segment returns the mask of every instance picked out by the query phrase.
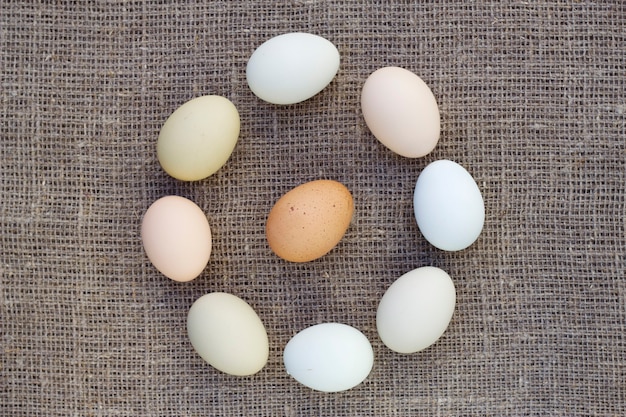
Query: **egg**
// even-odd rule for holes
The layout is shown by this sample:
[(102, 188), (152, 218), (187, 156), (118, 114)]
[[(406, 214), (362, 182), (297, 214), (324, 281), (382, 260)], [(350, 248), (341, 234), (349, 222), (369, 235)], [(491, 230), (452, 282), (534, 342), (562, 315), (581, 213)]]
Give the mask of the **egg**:
[(316, 180), (299, 185), (282, 196), (274, 205), (270, 211), (266, 223), (266, 235), (269, 246), (274, 253), (285, 260), (293, 262), (307, 262), (320, 258), (332, 250), (340, 241), (348, 229), (353, 215), (354, 207), (352, 195), (344, 185), (334, 180)]
[(165, 196), (152, 203), (143, 216), (141, 227), (141, 237), (144, 249), (148, 258), (157, 270), (172, 280), (183, 282), (189, 281), (199, 276), (207, 264), (210, 257), (212, 245), (211, 232), (208, 220), (202, 209), (190, 200), (179, 196)]
[(321, 91), (333, 80), (339, 69), (340, 57), (338, 50), (330, 41), (317, 35), (306, 33), (297, 32), (279, 35), (268, 40), (262, 44), (254, 51), (249, 60), (246, 69), (246, 76), (249, 87), (256, 96), (267, 102), (280, 105), (294, 104), (309, 99)]
[(385, 146), (392, 151), (404, 157), (415, 158), (424, 156), (432, 151), (438, 142), (440, 134), (440, 112), (435, 98), (429, 87), (420, 77), (408, 70), (397, 67), (385, 67), (377, 70), (369, 76), (362, 87), (361, 98), (361, 108), (366, 124), (374, 136)]
[(358, 385), (366, 379), (373, 367), (374, 355), (372, 347), (367, 337), (354, 327), (339, 323), (323, 323), (306, 328), (295, 335), (285, 346), (283, 354), (284, 363), (287, 373), (300, 383), (314, 390), (325, 392), (338, 392), (350, 389)]
[(172, 113), (161, 128), (157, 143), (157, 157), (161, 167), (171, 176), (182, 181), (196, 181), (209, 177), (219, 170), (229, 159), (237, 143), (240, 131), (240, 117), (235, 105), (227, 98), (215, 95), (209, 95), (195, 98), (185, 103)]
[(231, 375), (240, 376), (248, 376), (259, 372), (267, 363), (269, 355), (269, 344), (266, 330), (260, 318), (250, 305), (240, 298), (231, 294), (220, 292), (214, 292), (202, 296), (193, 303), (188, 313), (187, 325), (188, 337), (195, 351), (210, 365), (218, 370)]
[(446, 272), (436, 267), (427, 266), (412, 270), (399, 278), (389, 287), (381, 299), (376, 313), (376, 323), (378, 334), (385, 345), (395, 352), (407, 354), (424, 350), (436, 342), (443, 334), (448, 327), (454, 312), (456, 300), (456, 290), (453, 282)]
[(437, 248), (448, 251), (458, 251), (466, 248), (476, 241), (482, 230), (485, 218), (485, 210), (482, 195), (476, 183), (470, 174), (458, 163), (448, 160), (439, 160), (431, 163), (420, 173), (414, 190), (414, 212), (418, 227), (425, 239)]

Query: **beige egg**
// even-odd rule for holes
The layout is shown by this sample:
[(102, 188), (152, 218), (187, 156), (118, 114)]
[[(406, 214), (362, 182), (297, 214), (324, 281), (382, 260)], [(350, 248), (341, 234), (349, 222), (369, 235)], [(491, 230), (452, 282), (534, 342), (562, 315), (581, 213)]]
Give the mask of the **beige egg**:
[(377, 70), (369, 76), (362, 88), (361, 99), (361, 106), (365, 122), (372, 133), (382, 144), (392, 151), (400, 155), (411, 158), (421, 157), (431, 152), (437, 144), (440, 134), (440, 116), (436, 99), (427, 84), (415, 74), (405, 69), (397, 67), (386, 67)]
[(160, 132), (157, 144), (157, 157), (163, 169), (174, 178), (185, 181), (194, 181), (203, 179), (215, 173), (225, 164), (231, 155), (237, 143), (240, 130), (240, 119), (239, 114), (233, 103), (223, 97), (215, 95), (209, 95), (195, 98), (183, 104), (166, 120)]
[(189, 281), (199, 276), (207, 264), (210, 256), (212, 244), (210, 227), (206, 216), (202, 210), (192, 201), (180, 196), (165, 196), (154, 202), (148, 209), (144, 215), (141, 227), (141, 235), (143, 246), (148, 257), (156, 269), (172, 280), (183, 282)]
[(194, 302), (188, 313), (187, 328), (190, 341), (196, 352), (209, 364), (220, 371), (237, 376), (245, 376), (254, 374), (261, 370), (267, 362), (269, 357), (269, 342), (265, 327), (257, 314), (250, 305), (240, 298), (231, 294), (220, 292), (205, 294)]
[(307, 262), (322, 257), (333, 249), (343, 237), (349, 226), (354, 210), (353, 198), (349, 190), (341, 183), (331, 180), (316, 180), (296, 187), (288, 192), (279, 199), (269, 213), (266, 224), (266, 235), (269, 246), (276, 255), (288, 261), (295, 262)]
[(425, 266), (410, 271), (403, 275), (391, 284), (381, 299), (377, 310), (376, 323), (379, 336), (385, 345), (393, 351), (407, 354), (424, 350), (433, 344), (441, 337), (448, 327), (454, 313), (456, 302), (456, 292), (454, 283), (449, 275), (439, 267)]

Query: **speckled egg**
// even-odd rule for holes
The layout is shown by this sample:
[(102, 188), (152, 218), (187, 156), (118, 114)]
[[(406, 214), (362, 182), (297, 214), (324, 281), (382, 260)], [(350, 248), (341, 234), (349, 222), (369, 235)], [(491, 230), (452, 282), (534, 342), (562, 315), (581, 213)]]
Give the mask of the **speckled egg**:
[(346, 232), (351, 221), (354, 209), (353, 199), (349, 190), (342, 184), (333, 180), (316, 180), (297, 186), (285, 194), (275, 203), (268, 216), (266, 224), (266, 235), (269, 246), (276, 255), (288, 261), (295, 262), (307, 262), (320, 258), (332, 250), (340, 241)]

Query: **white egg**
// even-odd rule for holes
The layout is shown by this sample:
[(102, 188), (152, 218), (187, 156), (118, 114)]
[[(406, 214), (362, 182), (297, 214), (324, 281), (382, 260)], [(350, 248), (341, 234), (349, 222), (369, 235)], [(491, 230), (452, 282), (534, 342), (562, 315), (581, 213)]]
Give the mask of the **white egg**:
[(428, 266), (415, 269), (398, 278), (387, 290), (381, 299), (377, 311), (376, 322), (379, 335), (384, 344), (392, 350), (401, 353), (414, 353), (427, 348), (436, 342), (446, 330), (452, 318), (456, 301), (456, 293), (454, 283), (446, 272), (438, 268)]
[(286, 370), (295, 379), (302, 384), (314, 390), (325, 392), (337, 392), (347, 390), (356, 386), (366, 379), (372, 369), (374, 357), (373, 350), (369, 341), (361, 332), (353, 327), (339, 323), (323, 323), (304, 329), (293, 337), (285, 347), (283, 357)]
[(482, 195), (476, 183), (472, 177), (461, 165), (449, 160), (439, 160), (429, 164), (420, 174), (415, 187), (414, 198), (414, 211), (417, 224), (424, 238), (437, 248), (448, 251), (456, 251), (464, 249), (471, 245), (479, 236), (484, 225), (485, 211)]
[(253, 93), (263, 100), (275, 104), (293, 104), (309, 99), (321, 91), (332, 81), (339, 69), (340, 56), (336, 47), (329, 41), (322, 37), (313, 34), (296, 32), (280, 35), (268, 40), (258, 47), (251, 56), (247, 65), (246, 74), (248, 84)]
[(267, 362), (269, 354), (269, 344), (265, 327), (252, 307), (239, 297), (226, 293), (216, 292), (204, 295), (194, 302), (188, 313), (187, 328), (190, 341), (195, 350), (205, 361), (218, 370), (232, 375), (245, 376), (254, 374), (261, 370)]

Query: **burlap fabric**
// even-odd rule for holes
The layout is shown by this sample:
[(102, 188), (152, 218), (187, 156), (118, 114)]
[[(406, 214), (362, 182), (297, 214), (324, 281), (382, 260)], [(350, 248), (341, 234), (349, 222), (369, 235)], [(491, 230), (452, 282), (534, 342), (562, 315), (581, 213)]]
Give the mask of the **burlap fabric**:
[[(0, 237), (0, 416), (623, 416), (626, 409), (626, 96), (626, 8), (622, 1), (518, 1), (364, 2), (308, 1), (184, 1), (2, 2), (0, 26)], [(264, 238), (264, 220), (275, 199), (297, 184), (319, 178), (339, 179), (353, 192), (357, 211), (346, 237), (328, 256), (308, 264), (289, 264), (272, 255)], [(434, 153), (414, 161), (396, 156), (376, 141), (362, 119), (359, 103), (360, 88), (371, 71), (390, 64), (410, 69), (428, 82), (440, 105), (443, 135)], [(234, 102), (243, 118), (240, 140), (229, 162), (214, 177), (186, 184), (166, 176), (156, 160), (155, 143), (162, 122), (183, 102), (203, 94), (221, 94)], [(457, 307), (449, 329), (436, 345), (419, 354), (401, 355), (387, 350), (376, 335), (375, 310), (384, 290), (403, 273), (425, 264), (441, 267), (451, 275), (457, 287)], [(270, 340), (270, 361), (258, 375), (242, 378), (225, 375), (206, 365), (193, 350), (186, 335), (186, 315), (193, 300), (210, 291), (228, 291), (246, 300), (265, 322)], [(323, 35), (338, 47), (342, 60), (338, 76), (321, 94), (301, 104), (281, 107), (262, 102), (246, 87), (245, 66), (254, 49), (270, 37), (295, 30)], [(436, 158), (459, 161), (475, 178), (486, 202), (486, 224), (480, 239), (467, 250), (450, 254), (431, 247), (419, 233), (412, 212), (412, 192), (421, 169)], [(326, 395), (303, 387), (285, 374), (281, 349), (296, 332), (316, 323), (339, 321), (358, 328), (372, 341), (376, 362), (368, 380), (350, 391)], [(144, 254), (138, 233), (142, 214), (153, 201), (169, 193), (191, 198), (207, 213), (214, 234), (212, 259), (202, 276), (189, 284), (175, 283), (157, 273)]]

